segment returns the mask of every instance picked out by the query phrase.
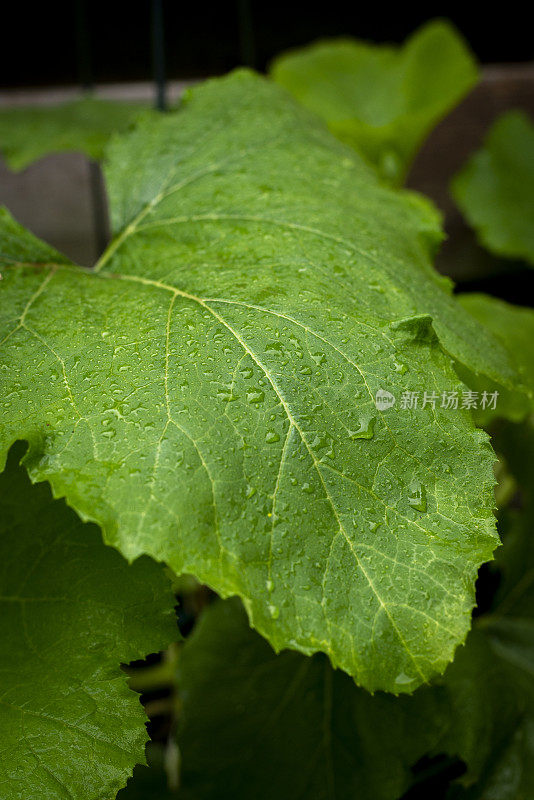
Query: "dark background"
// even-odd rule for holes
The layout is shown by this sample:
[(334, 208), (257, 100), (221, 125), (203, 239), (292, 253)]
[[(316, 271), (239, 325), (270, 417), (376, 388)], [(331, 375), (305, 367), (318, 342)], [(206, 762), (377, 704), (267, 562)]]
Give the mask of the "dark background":
[[(482, 4), (465, 3), (456, 9), (452, 6), (407, 6), (372, 2), (352, 3), (333, 0), (326, 2), (263, 2), (259, 0), (221, 0), (217, 2), (163, 0), (166, 72), (169, 79), (190, 78), (223, 73), (243, 63), (263, 70), (274, 55), (287, 48), (304, 44), (316, 38), (348, 34), (376, 41), (401, 42), (421, 24), (436, 17), (447, 17), (459, 28), (482, 63), (530, 61), (534, 56), (534, 37), (527, 3), (518, 6), (500, 3)], [(0, 81), (3, 88), (142, 80), (150, 79), (153, 73), (151, 39), (151, 1), (119, 2), (115, 0), (60, 0), (50, 3), (31, 3), (15, 0), (2, 8), (0, 59)]]

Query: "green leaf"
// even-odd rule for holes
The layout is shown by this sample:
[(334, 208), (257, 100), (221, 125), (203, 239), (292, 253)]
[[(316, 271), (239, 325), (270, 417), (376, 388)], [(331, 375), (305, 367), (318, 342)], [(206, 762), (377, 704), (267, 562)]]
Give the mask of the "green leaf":
[(452, 182), (452, 192), (457, 204), (476, 233), (479, 240), (491, 253), (509, 258), (522, 259), (534, 267), (534, 124), (523, 112), (512, 111), (501, 116), (490, 129), (483, 146), (470, 160)]
[(485, 427), (496, 417), (503, 417), (516, 421), (522, 420), (532, 410), (534, 397), (534, 310), (510, 304), (502, 300), (483, 294), (471, 293), (458, 296), (459, 302), (475, 319), (495, 336), (507, 350), (520, 379), (520, 384), (511, 389), (506, 390), (494, 383), (489, 383), (487, 378), (480, 378), (460, 372), (461, 377), (475, 390), (479, 390), (481, 397), (483, 392), (499, 391), (498, 406), (493, 410), (489, 408), (478, 412), (477, 422)]
[[(115, 238), (94, 272), (64, 265), (4, 215), (0, 263), (4, 263), (0, 331), (4, 407), (0, 443), (5, 450), (16, 437), (31, 443), (26, 463), (33, 480), (46, 479), (83, 517), (99, 523), (106, 539), (131, 560), (144, 552), (167, 562), (177, 574), (189, 573), (226, 596), (241, 596), (254, 626), (278, 649), (290, 647), (308, 654), (321, 650), (365, 687), (406, 693), (444, 669), (469, 627), (477, 567), (491, 556), (497, 540), (493, 515), (493, 453), (466, 409), (402, 409), (401, 392), (461, 391), (450, 357), (512, 386), (520, 382), (502, 346), (457, 304), (447, 283), (432, 272), (427, 249), (439, 234), (433, 209), (419, 197), (384, 188), (356, 153), (344, 147), (278, 87), (245, 71), (194, 89), (176, 114), (146, 121), (110, 148), (106, 169)], [(398, 396), (395, 407), (377, 411), (374, 397), (382, 389)]]
[(236, 601), (218, 602), (206, 611), (181, 653), (178, 672), (179, 712), (178, 742), (182, 766), (179, 797), (185, 800), (248, 800), (251, 796), (259, 800), (294, 800), (335, 798), (339, 800), (396, 800), (411, 785), (411, 766), (435, 746), (449, 713), (445, 691), (425, 688), (412, 697), (395, 698), (380, 692), (374, 696), (359, 688), (344, 674), (333, 670), (324, 655), (309, 658), (287, 651), (277, 656), (267, 644), (249, 628), (244, 611)]
[(0, 731), (4, 755), (0, 767), (0, 797), (11, 800), (75, 798), (82, 800), (108, 800), (124, 785), (136, 762), (144, 762), (145, 717), (137, 695), (129, 689), (119, 665), (164, 647), (178, 636), (172, 613), (173, 601), (163, 570), (145, 557), (130, 567), (117, 552), (103, 545), (99, 531), (92, 525), (84, 525), (63, 501), (53, 500), (46, 484), (32, 486), (16, 459), (24, 452), (19, 447), (11, 453), (6, 471), (0, 477), (0, 620), (2, 692), (0, 702)]
[(141, 104), (101, 100), (90, 96), (57, 106), (47, 107), (29, 107), (5, 109), (0, 110), (0, 152), (12, 170), (22, 170), (34, 161), (50, 153), (65, 152), (82, 152), (92, 159), (101, 160), (105, 145), (114, 133), (125, 131), (147, 110)]
[(426, 24), (407, 40), (403, 47), (378, 46), (351, 39), (325, 41), (282, 55), (272, 65), (272, 77), (307, 107), (324, 118), (335, 135), (364, 154), (383, 176), (395, 182), (402, 182), (418, 149), (437, 122), (462, 99), (477, 81), (477, 70), (473, 58), (459, 34), (447, 21), (438, 20)]

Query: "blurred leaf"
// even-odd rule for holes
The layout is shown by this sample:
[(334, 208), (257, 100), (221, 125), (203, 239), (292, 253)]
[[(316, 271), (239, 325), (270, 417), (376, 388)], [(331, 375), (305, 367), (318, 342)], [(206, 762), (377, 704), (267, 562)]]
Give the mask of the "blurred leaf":
[(499, 118), (490, 130), (482, 147), (469, 161), (452, 182), (452, 193), (459, 207), (475, 231), (480, 242), (494, 254), (510, 258), (522, 259), (534, 267), (534, 124), (523, 112), (511, 111)]
[(218, 602), (206, 611), (198, 626), (182, 650), (178, 670), (178, 684), (181, 697), (178, 741), (182, 757), (180, 800), (284, 800), (332, 800), (396, 800), (411, 783), (411, 765), (435, 745), (447, 717), (447, 698), (444, 690), (421, 689), (413, 696), (397, 698), (379, 692), (373, 697), (344, 674), (333, 670), (325, 656), (306, 657), (287, 650), (277, 656), (266, 642), (250, 629), (244, 610), (236, 600)]
[(83, 152), (91, 159), (102, 160), (105, 146), (113, 134), (126, 131), (141, 115), (151, 113), (141, 104), (101, 100), (89, 96), (57, 106), (50, 106), (4, 109), (0, 110), (0, 152), (11, 169), (17, 171), (25, 168), (34, 161), (48, 154), (62, 152)]
[(356, 40), (346, 39), (320, 42), (278, 57), (272, 67), (272, 76), (306, 106), (324, 118), (335, 135), (364, 154), (384, 177), (398, 184), (403, 181), (414, 157), (426, 137), (439, 120), (462, 99), (477, 81), (477, 70), (473, 57), (459, 34), (449, 22), (438, 20), (427, 24), (410, 37), (402, 47), (370, 44)]
[(533, 408), (534, 400), (534, 309), (511, 305), (503, 300), (483, 294), (473, 293), (457, 295), (459, 302), (478, 322), (493, 334), (507, 350), (520, 380), (513, 389), (507, 389), (487, 379), (470, 373), (459, 366), (458, 371), (463, 380), (474, 390), (478, 390), (481, 398), (484, 391), (489, 394), (497, 390), (499, 394), (496, 408), (487, 407), (483, 409), (480, 404), (476, 415), (477, 423), (483, 427), (487, 427), (493, 419), (501, 417), (520, 422)]
[(465, 647), (459, 648), (455, 661), (447, 671), (445, 681), (451, 694), (452, 723), (443, 745), (451, 752), (459, 754), (468, 765), (469, 769), (453, 797), (465, 800), (530, 800), (534, 795), (534, 457), (534, 426), (530, 420), (522, 424), (507, 423), (499, 431), (496, 444), (500, 451), (504, 450), (507, 463), (523, 493), (523, 509), (507, 509), (499, 516), (504, 545), (497, 551), (496, 565), (502, 576), (491, 613), (478, 619)]

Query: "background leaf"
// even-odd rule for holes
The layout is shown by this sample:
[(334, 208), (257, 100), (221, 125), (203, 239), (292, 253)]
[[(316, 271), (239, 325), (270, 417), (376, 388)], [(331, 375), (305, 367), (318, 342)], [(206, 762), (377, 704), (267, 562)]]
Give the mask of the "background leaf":
[(534, 126), (527, 115), (518, 111), (512, 111), (501, 116), (490, 129), (483, 146), (469, 161), (452, 182), (452, 192), (458, 206), (475, 231), (480, 242), (494, 254), (510, 258), (522, 259), (534, 267)]
[(467, 94), (477, 81), (477, 70), (474, 60), (458, 32), (446, 21), (438, 20), (427, 24), (410, 37), (402, 48), (385, 45), (374, 45), (351, 39), (324, 41), (277, 57), (272, 67), (272, 77), (307, 107), (324, 118), (335, 135), (364, 154), (383, 176), (397, 183), (402, 182), (419, 147), (436, 123)]
[(79, 800), (109, 800), (124, 785), (136, 762), (144, 762), (145, 717), (137, 695), (129, 689), (120, 664), (163, 648), (179, 636), (174, 620), (172, 595), (162, 569), (145, 557), (130, 567), (116, 551), (103, 545), (99, 531), (92, 525), (84, 525), (64, 502), (52, 499), (48, 485), (31, 485), (24, 470), (16, 464), (24, 450), (18, 445), (12, 452), (5, 472), (0, 477), (0, 666), (2, 685), (0, 704), (0, 731), (5, 755), (0, 764), (0, 797), (12, 800), (73, 798)]
[(244, 799), (252, 796), (261, 800), (300, 800), (304, 798), (350, 800), (396, 800), (412, 781), (410, 766), (435, 745), (447, 715), (446, 692), (423, 688), (413, 697), (396, 698), (380, 693), (373, 697), (357, 687), (346, 675), (334, 670), (323, 656), (308, 658), (287, 651), (277, 656), (257, 634), (250, 630), (242, 605), (235, 601), (216, 602), (204, 615), (181, 653), (177, 680), (180, 697), (180, 721), (178, 739), (182, 760), (180, 800)]
[(499, 417), (521, 422), (532, 410), (534, 397), (534, 309), (513, 305), (494, 297), (478, 293), (460, 294), (458, 299), (462, 306), (501, 342), (506, 348), (520, 378), (520, 383), (512, 389), (506, 389), (494, 382), (488, 382), (487, 378), (474, 375), (460, 366), (458, 370), (461, 377), (473, 390), (478, 390), (481, 396), (483, 392), (499, 391), (499, 396), (496, 408), (479, 409), (476, 413), (477, 423), (483, 427), (488, 427), (492, 420)]
[(142, 104), (103, 100), (88, 96), (81, 99), (55, 106), (2, 109), (0, 113), (0, 152), (12, 170), (22, 170), (34, 161), (50, 153), (65, 152), (83, 152), (91, 159), (102, 160), (104, 148), (112, 134), (125, 131), (147, 110)]
[(129, 780), (127, 786), (118, 793), (116, 800), (171, 800), (179, 797), (178, 790), (170, 788), (165, 769), (164, 758), (164, 749), (152, 742), (147, 748), (147, 756), (148, 766), (138, 765), (135, 769), (133, 775)]

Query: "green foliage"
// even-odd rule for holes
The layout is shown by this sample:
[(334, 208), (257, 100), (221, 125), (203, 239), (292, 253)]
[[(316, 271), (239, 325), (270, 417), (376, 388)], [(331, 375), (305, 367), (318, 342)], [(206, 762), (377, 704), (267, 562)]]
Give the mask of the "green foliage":
[(4, 416), (0, 436), (4, 453), (16, 437), (31, 444), (26, 464), (33, 480), (46, 480), (84, 518), (99, 522), (106, 539), (130, 559), (144, 553), (167, 562), (176, 573), (190, 573), (222, 594), (242, 596), (253, 625), (278, 649), (288, 647), (307, 653), (322, 651), (366, 688), (406, 693), (443, 670), (469, 629), (477, 567), (492, 556), (497, 540), (493, 515), (493, 456), (485, 435), (474, 427), (469, 411), (434, 408), (376, 410), (377, 390), (441, 392), (461, 389), (449, 357), (511, 385), (520, 382), (503, 346), (465, 312), (430, 267), (428, 247), (439, 237), (434, 211), (421, 197), (384, 188), (358, 155), (342, 145), (275, 85), (244, 71), (193, 90), (178, 114), (145, 121), (109, 149), (106, 170), (115, 238), (93, 273), (67, 265), (3, 215), (2, 334)]
[(35, 107), (4, 109), (0, 110), (0, 152), (12, 170), (22, 170), (34, 161), (50, 153), (65, 152), (82, 152), (94, 160), (102, 160), (105, 145), (113, 134), (126, 131), (145, 110), (141, 104), (101, 100), (89, 96), (82, 99), (51, 107)]
[(518, 111), (513, 111), (501, 116), (489, 131), (483, 146), (471, 159), (455, 178), (452, 184), (454, 198), (483, 245), (496, 255), (524, 260), (534, 267), (534, 125), (527, 115)]
[[(372, 47), (356, 42), (321, 44), (278, 60), (273, 74), (304, 103), (301, 107), (274, 83), (243, 70), (190, 91), (178, 111), (164, 116), (87, 99), (60, 109), (0, 113), (0, 146), (16, 168), (51, 150), (81, 150), (104, 161), (114, 238), (93, 271), (77, 267), (0, 210), (0, 467), (8, 463), (0, 478), (1, 734), (0, 800), (107, 800), (168, 799), (395, 800), (424, 778), (424, 765), (466, 764), (447, 797), (459, 800), (530, 800), (534, 794), (534, 546), (533, 312), (483, 295), (453, 296), (451, 283), (434, 272), (430, 261), (442, 237), (436, 209), (415, 193), (388, 188), (381, 177), (400, 181), (429, 129), (470, 87), (477, 76), (471, 57), (450, 25), (435, 21), (398, 49)], [(493, 129), (486, 145), (454, 183), (459, 201), (494, 251), (528, 259), (532, 129), (521, 115), (510, 115)], [(144, 762), (145, 720), (137, 694), (164, 688), (179, 720), (168, 745), (150, 749), (147, 768)], [(491, 428), (499, 458), (499, 522), (504, 544), (478, 584), (482, 606), (470, 632), (476, 574), (496, 549), (493, 449), (477, 424)], [(171, 587), (179, 595), (183, 631), (205, 609), (186, 643), (169, 648), (161, 662), (125, 672), (120, 666), (176, 640)], [(480, 413), (439, 403), (443, 393), (467, 391), (500, 392), (498, 408)], [(434, 399), (407, 409), (401, 400), (411, 391)], [(384, 391), (394, 405), (376, 403)]]
[(252, 797), (262, 800), (300, 800), (305, 798), (349, 800), (395, 800), (411, 785), (411, 765), (438, 743), (441, 728), (447, 720), (447, 693), (426, 688), (412, 696), (397, 698), (380, 692), (373, 696), (358, 687), (344, 674), (333, 670), (326, 657), (319, 655), (310, 658), (288, 651), (277, 656), (265, 641), (250, 629), (243, 608), (235, 601), (217, 602), (205, 614), (181, 653), (177, 679), (182, 698), (178, 742), (182, 758), (181, 798), (200, 800), (243, 800)]
[(504, 546), (498, 551), (496, 568), (503, 577), (492, 608), (475, 622), (475, 627), (444, 676), (431, 686), (419, 689), (410, 697), (394, 697), (379, 692), (371, 696), (329, 665), (322, 655), (309, 658), (287, 651), (278, 656), (250, 627), (238, 601), (217, 602), (206, 611), (179, 655), (177, 677), (179, 724), (177, 734), (182, 764), (180, 790), (175, 794), (167, 790), (163, 774), (156, 769), (139, 771), (130, 786), (149, 798), (164, 789), (181, 800), (244, 800), (249, 797), (300, 800), (306, 798), (396, 800), (420, 779), (416, 765), (423, 757), (437, 758), (437, 769), (444, 754), (462, 760), (467, 768), (446, 796), (460, 800), (528, 800), (534, 791), (533, 756), (534, 697), (531, 676), (534, 665), (534, 551), (531, 534), (534, 508), (534, 428), (529, 424), (505, 426), (498, 437), (524, 494), (524, 512), (506, 511), (503, 516)]
[(477, 70), (473, 58), (457, 31), (447, 22), (439, 20), (427, 24), (407, 40), (403, 47), (378, 46), (355, 40), (345, 39), (321, 42), (280, 56), (272, 66), (272, 76), (307, 107), (324, 118), (335, 135), (364, 154), (383, 176), (394, 182), (402, 182), (419, 147), (437, 122), (467, 94), (477, 81)]
[(533, 410), (534, 390), (534, 363), (532, 345), (534, 338), (534, 310), (511, 304), (488, 295), (476, 293), (459, 295), (458, 299), (462, 306), (501, 342), (506, 348), (522, 384), (508, 390), (473, 374), (458, 368), (459, 374), (472, 389), (486, 392), (499, 391), (498, 409), (494, 410), (488, 409), (484, 411), (479, 409), (476, 416), (477, 423), (484, 427), (488, 427), (494, 418), (501, 417), (520, 422)]
[(0, 797), (4, 800), (52, 799), (101, 800), (112, 797), (125, 782), (136, 763), (144, 761), (145, 717), (137, 695), (129, 689), (119, 665), (164, 647), (177, 636), (170, 585), (161, 568), (145, 557), (130, 567), (117, 552), (104, 546), (96, 526), (83, 524), (65, 502), (52, 499), (48, 485), (31, 485), (24, 470), (16, 463), (24, 451), (19, 446), (11, 452), (5, 472), (0, 477), (0, 668), (2, 676), (0, 723), (3, 757), (0, 766)]
[(531, 396), (534, 394), (534, 362), (532, 358), (532, 345), (534, 341), (534, 309), (516, 306), (488, 295), (472, 293), (459, 296), (459, 300), (463, 307), (471, 314), (486, 328), (490, 330), (501, 341), (508, 351), (523, 385)]

